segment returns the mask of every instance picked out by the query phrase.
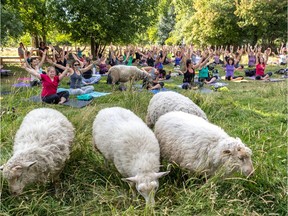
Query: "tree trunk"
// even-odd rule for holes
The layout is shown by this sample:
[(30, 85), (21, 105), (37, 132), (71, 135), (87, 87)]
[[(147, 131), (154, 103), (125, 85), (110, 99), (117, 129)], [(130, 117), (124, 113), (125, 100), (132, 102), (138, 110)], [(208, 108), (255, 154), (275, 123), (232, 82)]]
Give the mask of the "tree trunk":
[(96, 56), (95, 51), (95, 41), (94, 37), (89, 38), (91, 39), (90, 43), (91, 47), (91, 54), (93, 57), (94, 60)]

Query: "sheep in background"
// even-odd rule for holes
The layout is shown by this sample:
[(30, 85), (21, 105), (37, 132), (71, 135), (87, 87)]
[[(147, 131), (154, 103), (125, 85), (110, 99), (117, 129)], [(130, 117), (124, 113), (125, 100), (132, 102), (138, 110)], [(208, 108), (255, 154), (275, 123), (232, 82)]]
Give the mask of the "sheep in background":
[(114, 65), (116, 66), (111, 67), (108, 72), (107, 83), (113, 85), (113, 89), (116, 83), (120, 82), (122, 86), (126, 82), (130, 81), (131, 88), (134, 81), (143, 80), (151, 80), (151, 78), (150, 74), (140, 69), (135, 66), (118, 65)]
[(145, 199), (147, 204), (154, 204), (154, 197), (159, 185), (158, 178), (159, 178), (169, 173), (167, 172), (159, 172), (160, 162), (160, 150), (158, 142), (154, 134), (141, 119), (128, 109), (117, 107), (103, 109), (99, 112), (96, 117), (93, 124), (93, 136), (94, 146), (104, 155), (105, 159), (113, 161), (115, 166), (122, 176), (127, 177), (121, 180), (126, 181), (132, 185), (136, 184), (136, 189)]
[(194, 102), (187, 97), (184, 96), (178, 93), (170, 91), (166, 91), (168, 92), (161, 92), (154, 95), (150, 101), (148, 107), (146, 118), (146, 122), (149, 127), (152, 128), (161, 115), (173, 111), (180, 111), (196, 115), (203, 118), (203, 119), (207, 120), (207, 116), (201, 108), (197, 106)]
[(69, 157), (71, 144), (74, 137), (74, 129), (72, 125), (64, 115), (56, 110), (48, 108), (40, 108), (30, 111), (25, 117), (19, 129), (16, 134), (13, 149), (13, 156), (0, 168), (3, 172), (3, 176), (7, 178), (12, 194), (16, 195), (20, 194), (26, 185), (38, 182), (45, 182), (49, 180), (56, 181), (66, 162)]
[(217, 170), (223, 167), (226, 175), (239, 171), (248, 177), (254, 171), (251, 159), (252, 152), (249, 148), (245, 146), (239, 138), (232, 138), (221, 128), (197, 116), (179, 111), (174, 111), (161, 116), (155, 125), (155, 134), (159, 142), (160, 146), (161, 157), (167, 159), (171, 162), (176, 162), (181, 167), (193, 172), (202, 174), (205, 173), (209, 176), (214, 175)]

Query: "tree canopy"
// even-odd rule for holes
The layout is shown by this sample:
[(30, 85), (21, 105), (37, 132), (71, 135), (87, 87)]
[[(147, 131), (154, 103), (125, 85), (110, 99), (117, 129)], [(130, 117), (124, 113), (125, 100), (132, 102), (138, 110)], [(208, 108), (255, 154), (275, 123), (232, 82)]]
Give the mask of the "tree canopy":
[[(57, 33), (67, 35), (72, 42), (91, 44), (92, 51), (100, 51), (105, 46), (111, 43), (118, 44), (141, 43), (178, 44), (183, 43), (192, 43), (198, 45), (224, 45), (228, 44), (239, 45), (246, 43), (261, 43), (274, 46), (277, 41), (285, 42), (287, 35), (287, 5), (285, 1), (271, 0), (267, 1), (255, 0), (141, 0), (16, 0), (2, 1), (1, 10), (1, 37), (2, 43), (9, 37), (18, 38), (26, 33), (34, 37), (45, 41)], [(59, 38), (65, 42), (64, 36)]]

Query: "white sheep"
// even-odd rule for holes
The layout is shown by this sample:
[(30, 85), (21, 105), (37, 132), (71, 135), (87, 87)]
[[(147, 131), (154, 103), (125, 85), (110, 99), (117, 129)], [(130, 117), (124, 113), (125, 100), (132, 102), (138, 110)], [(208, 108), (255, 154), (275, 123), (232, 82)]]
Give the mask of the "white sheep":
[(26, 185), (38, 182), (45, 182), (49, 180), (56, 181), (66, 162), (69, 157), (71, 144), (74, 137), (74, 129), (72, 125), (63, 114), (56, 110), (48, 108), (40, 108), (30, 111), (25, 117), (15, 137), (13, 149), (13, 155), (1, 168), (4, 177), (7, 178), (12, 194), (17, 195), (21, 193)]
[(187, 169), (197, 174), (202, 174), (206, 173), (209, 176), (214, 175), (216, 171), (222, 167), (226, 176), (227, 175), (239, 171), (245, 175), (248, 176), (253, 173), (253, 167), (251, 159), (252, 151), (247, 147), (242, 142), (239, 138), (232, 138), (221, 128), (195, 115), (186, 113), (179, 111), (174, 111), (161, 116), (155, 125), (155, 134), (159, 142), (160, 147), (161, 157), (177, 164), (182, 168)]
[(160, 150), (158, 142), (154, 134), (141, 119), (129, 110), (118, 107), (111, 108), (105, 108), (98, 113), (93, 124), (93, 135), (94, 147), (102, 153), (105, 159), (112, 161), (119, 172), (123, 176), (127, 178), (121, 180), (124, 180), (132, 185), (136, 184), (136, 189), (145, 199), (147, 204), (154, 204), (154, 195), (159, 185), (158, 178), (159, 178), (169, 173), (167, 172), (159, 172), (160, 162)]
[(145, 71), (140, 69), (135, 66), (117, 65), (115, 65), (109, 69), (108, 74), (107, 82), (108, 84), (112, 84), (114, 86), (117, 82), (121, 82), (119, 83), (123, 84), (127, 82), (130, 81), (130, 82), (131, 87), (134, 81), (135, 81), (147, 79), (145, 80), (151, 80), (151, 78), (150, 74)]
[(149, 127), (152, 128), (161, 115), (173, 111), (180, 111), (196, 115), (203, 118), (203, 119), (207, 120), (207, 117), (203, 110), (187, 97), (184, 96), (178, 93), (170, 91), (166, 91), (168, 92), (161, 92), (154, 95), (150, 101), (148, 107), (146, 118), (146, 122)]

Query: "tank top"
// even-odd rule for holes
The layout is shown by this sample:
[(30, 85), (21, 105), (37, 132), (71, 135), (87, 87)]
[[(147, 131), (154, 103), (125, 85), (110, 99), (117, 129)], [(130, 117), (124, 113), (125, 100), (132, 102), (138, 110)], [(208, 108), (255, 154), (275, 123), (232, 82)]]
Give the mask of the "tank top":
[(74, 72), (70, 77), (70, 88), (74, 89), (78, 88), (82, 88), (81, 87), (82, 76), (77, 74), (75, 71)]

